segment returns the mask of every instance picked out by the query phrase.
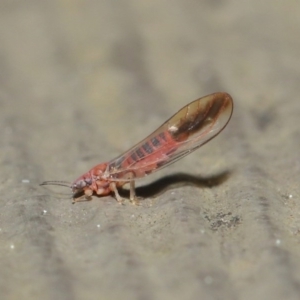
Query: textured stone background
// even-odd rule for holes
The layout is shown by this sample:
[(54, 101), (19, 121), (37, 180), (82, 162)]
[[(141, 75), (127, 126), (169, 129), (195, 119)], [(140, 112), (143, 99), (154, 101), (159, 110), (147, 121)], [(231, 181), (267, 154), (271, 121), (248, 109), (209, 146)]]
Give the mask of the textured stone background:
[[(49, 0), (2, 0), (0, 4), (0, 204), (0, 285), (1, 299), (139, 299), (144, 300), (209, 299), (300, 299), (300, 206), (299, 202), (300, 140), (299, 120), (300, 108), (300, 5), (300, 1), (178, 0), (151, 1)], [(139, 182), (138, 195), (146, 197), (141, 206), (118, 205), (112, 197), (96, 198), (89, 202), (72, 205), (68, 189), (55, 187), (43, 188), (37, 184), (45, 180), (65, 180), (72, 181), (95, 164), (109, 160), (143, 138), (184, 105), (197, 98), (216, 91), (228, 91), (235, 99), (235, 110), (231, 122), (221, 135), (187, 158)]]

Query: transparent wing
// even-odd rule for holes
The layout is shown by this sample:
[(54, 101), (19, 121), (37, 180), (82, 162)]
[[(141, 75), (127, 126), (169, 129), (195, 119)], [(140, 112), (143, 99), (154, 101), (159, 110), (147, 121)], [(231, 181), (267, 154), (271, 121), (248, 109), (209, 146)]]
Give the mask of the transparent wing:
[(134, 180), (154, 172), (170, 164), (192, 152), (213, 138), (223, 130), (229, 121), (231, 117), (233, 109), (233, 101), (230, 95), (226, 93), (215, 93), (196, 100), (187, 105), (180, 110), (155, 131), (146, 138), (117, 158), (109, 162), (107, 173), (108, 180), (121, 181), (125, 181)]

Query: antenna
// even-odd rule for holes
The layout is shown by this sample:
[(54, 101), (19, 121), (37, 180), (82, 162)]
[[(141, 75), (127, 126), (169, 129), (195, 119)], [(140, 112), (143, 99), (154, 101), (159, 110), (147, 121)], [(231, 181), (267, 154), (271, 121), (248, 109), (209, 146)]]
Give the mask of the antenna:
[(64, 181), (45, 181), (41, 183), (40, 186), (47, 185), (54, 185), (63, 186), (71, 188), (72, 186), (72, 184), (68, 182)]

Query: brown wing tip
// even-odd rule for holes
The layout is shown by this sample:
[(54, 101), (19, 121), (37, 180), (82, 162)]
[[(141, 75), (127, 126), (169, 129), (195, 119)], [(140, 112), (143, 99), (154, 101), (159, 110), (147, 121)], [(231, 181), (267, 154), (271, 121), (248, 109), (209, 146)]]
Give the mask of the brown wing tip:
[(217, 92), (211, 95), (216, 99), (218, 98), (222, 100), (223, 101), (224, 109), (225, 110), (230, 110), (230, 115), (229, 119), (230, 119), (233, 111), (233, 105), (234, 107), (233, 99), (229, 93), (225, 92)]
[(215, 92), (217, 93), (213, 93), (212, 96), (215, 98), (221, 98), (228, 101), (233, 103), (233, 100), (230, 94), (226, 92)]

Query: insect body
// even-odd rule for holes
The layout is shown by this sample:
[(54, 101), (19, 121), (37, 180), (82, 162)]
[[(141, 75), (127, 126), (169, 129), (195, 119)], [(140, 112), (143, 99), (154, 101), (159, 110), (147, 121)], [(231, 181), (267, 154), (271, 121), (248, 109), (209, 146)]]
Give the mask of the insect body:
[(196, 100), (185, 106), (150, 135), (139, 143), (118, 157), (109, 162), (97, 165), (81, 176), (72, 184), (60, 181), (46, 181), (41, 185), (61, 185), (70, 187), (72, 189), (74, 202), (82, 200), (82, 197), (76, 197), (82, 194), (85, 199), (90, 199), (93, 194), (102, 195), (114, 194), (117, 201), (122, 203), (123, 199), (118, 192), (118, 188), (129, 182), (130, 186), (130, 200), (134, 203), (136, 199), (134, 183), (136, 179), (154, 172), (172, 163), (190, 153), (206, 143), (222, 131), (229, 121), (231, 117), (233, 109), (233, 102), (231, 96), (226, 93), (215, 93)]

